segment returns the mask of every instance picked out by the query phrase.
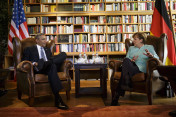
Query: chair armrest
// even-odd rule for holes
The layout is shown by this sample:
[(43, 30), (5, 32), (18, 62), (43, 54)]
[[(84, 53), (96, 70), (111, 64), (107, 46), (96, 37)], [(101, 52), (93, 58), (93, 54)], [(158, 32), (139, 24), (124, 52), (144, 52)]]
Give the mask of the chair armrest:
[(152, 80), (153, 76), (153, 71), (156, 70), (156, 69), (158, 65), (162, 65), (162, 63), (159, 59), (153, 58), (152, 58), (148, 60), (147, 63), (147, 77), (148, 75), (147, 80)]
[(63, 72), (66, 73), (66, 78), (70, 78), (69, 71), (73, 66), (72, 62), (68, 60), (65, 60), (63, 66)]
[(114, 72), (118, 72), (119, 68), (122, 64), (122, 61), (118, 60), (110, 60), (109, 63), (109, 69), (110, 67), (113, 71)]
[(32, 62), (28, 61), (24, 61), (20, 62), (17, 66), (17, 71), (24, 72), (28, 74), (28, 77), (31, 83), (31, 84), (35, 84), (34, 75), (33, 65)]

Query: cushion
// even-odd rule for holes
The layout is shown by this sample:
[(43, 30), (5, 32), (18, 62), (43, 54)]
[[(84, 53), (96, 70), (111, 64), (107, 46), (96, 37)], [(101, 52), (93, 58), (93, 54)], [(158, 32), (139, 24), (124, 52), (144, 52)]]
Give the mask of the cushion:
[[(137, 82), (146, 80), (145, 79), (145, 74), (143, 73), (139, 73), (135, 75), (132, 77), (132, 82)], [(121, 76), (121, 72), (115, 72), (113, 77), (114, 77), (115, 80), (120, 80)]]
[(144, 81), (145, 79), (145, 74), (141, 72), (142, 73), (139, 73), (135, 74), (132, 78), (132, 82)]
[[(43, 82), (48, 82), (48, 76), (44, 74), (35, 74), (35, 82), (39, 82), (40, 84), (40, 82), (45, 83)], [(63, 72), (58, 72), (58, 75), (61, 81), (65, 81), (66, 79), (66, 74)]]
[(115, 72), (113, 77), (114, 77), (115, 80), (119, 80), (121, 77), (121, 72)]

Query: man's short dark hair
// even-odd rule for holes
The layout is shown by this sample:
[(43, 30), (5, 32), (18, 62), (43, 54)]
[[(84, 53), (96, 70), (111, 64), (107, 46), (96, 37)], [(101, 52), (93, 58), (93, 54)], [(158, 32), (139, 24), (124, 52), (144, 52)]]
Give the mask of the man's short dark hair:
[(35, 37), (35, 39), (38, 39), (42, 36), (46, 34), (43, 33), (38, 33)]
[(141, 40), (142, 38), (143, 42), (142, 42), (144, 45), (147, 38), (147, 34), (142, 32), (137, 32), (135, 33), (134, 33), (132, 37), (134, 38), (136, 36)]

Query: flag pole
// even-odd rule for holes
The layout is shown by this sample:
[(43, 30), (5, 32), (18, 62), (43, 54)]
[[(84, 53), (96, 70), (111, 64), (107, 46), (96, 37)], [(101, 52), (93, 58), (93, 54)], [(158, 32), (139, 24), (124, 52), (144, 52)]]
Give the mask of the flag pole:
[(176, 51), (176, 42), (175, 35), (174, 28), (173, 24), (174, 26), (172, 19), (172, 14), (170, 5), (168, 6), (169, 8), (168, 7), (169, 12), (170, 20), (172, 28), (173, 37), (174, 41), (175, 49)]

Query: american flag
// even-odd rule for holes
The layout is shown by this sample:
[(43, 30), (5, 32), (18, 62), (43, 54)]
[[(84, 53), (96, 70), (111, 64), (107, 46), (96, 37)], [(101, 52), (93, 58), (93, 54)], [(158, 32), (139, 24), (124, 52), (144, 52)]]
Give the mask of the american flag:
[(29, 35), (27, 25), (24, 11), (23, 6), (22, 0), (14, 0), (13, 14), (12, 16), (10, 29), (9, 36), (8, 45), (8, 49), (10, 54), (13, 54), (13, 48), (12, 39), (13, 37), (17, 37), (21, 40), (29, 37)]

